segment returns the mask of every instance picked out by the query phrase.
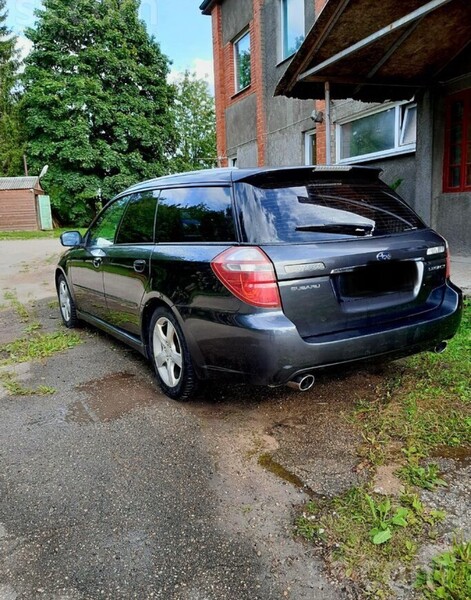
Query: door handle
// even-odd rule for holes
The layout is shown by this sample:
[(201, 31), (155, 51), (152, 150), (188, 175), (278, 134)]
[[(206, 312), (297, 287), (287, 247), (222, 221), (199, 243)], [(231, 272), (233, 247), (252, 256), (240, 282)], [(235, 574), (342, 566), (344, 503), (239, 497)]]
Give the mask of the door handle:
[(133, 265), (135, 272), (139, 273), (143, 273), (146, 267), (146, 261), (144, 260), (135, 260), (133, 264)]
[(92, 262), (93, 262), (93, 266), (96, 268), (99, 268), (101, 266), (102, 262), (102, 258), (96, 257), (95, 257)]

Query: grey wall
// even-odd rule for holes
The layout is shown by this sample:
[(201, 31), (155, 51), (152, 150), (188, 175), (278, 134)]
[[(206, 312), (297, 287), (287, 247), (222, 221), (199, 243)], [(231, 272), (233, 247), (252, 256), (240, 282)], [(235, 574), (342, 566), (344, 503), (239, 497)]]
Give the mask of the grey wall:
[(226, 121), (226, 131), (227, 157), (237, 157), (239, 167), (257, 166), (257, 152), (249, 151), (245, 148), (239, 154), (237, 148), (251, 143), (256, 145), (256, 97), (254, 93), (249, 96), (242, 98), (237, 102), (226, 109), (225, 115)]
[(252, 0), (225, 0), (222, 12), (222, 26), (223, 44), (225, 45), (233, 40), (249, 23), (253, 17), (253, 7)]
[[(262, 10), (262, 48), (264, 81), (263, 90), (266, 115), (266, 164), (270, 166), (286, 166), (304, 164), (304, 153), (303, 132), (312, 129), (314, 125), (310, 117), (315, 103), (310, 100), (305, 101), (273, 96), (275, 87), (289, 64), (289, 59), (280, 63), (281, 57), (281, 22), (280, 4), (278, 0), (266, 0)], [(305, 0), (305, 10), (306, 32), (310, 29), (314, 21), (314, 2), (310, 0)]]
[(471, 75), (432, 93), (432, 100), (427, 108), (433, 115), (433, 124), (430, 142), (433, 150), (428, 157), (423, 154), (419, 172), (431, 162), (432, 186), (431, 212), (432, 216), (432, 226), (448, 240), (452, 254), (464, 254), (471, 255), (471, 193), (467, 192), (455, 193), (443, 193), (443, 175), (445, 112), (445, 96), (471, 87)]
[(375, 161), (370, 161), (363, 163), (366, 166), (374, 166), (383, 169), (383, 173), (381, 175), (381, 179), (389, 185), (395, 184), (398, 180), (402, 180), (399, 187), (395, 188), (398, 194), (407, 201), (410, 206), (415, 210), (417, 209), (415, 199), (416, 169), (416, 163), (415, 154), (408, 154)]

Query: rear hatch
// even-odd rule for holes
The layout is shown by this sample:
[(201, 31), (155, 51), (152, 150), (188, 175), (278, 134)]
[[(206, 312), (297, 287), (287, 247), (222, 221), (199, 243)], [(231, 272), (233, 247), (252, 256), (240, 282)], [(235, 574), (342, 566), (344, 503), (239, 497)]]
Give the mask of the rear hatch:
[(443, 301), (446, 266), (446, 250), (444, 240), (426, 226), (395, 192), (378, 179), (379, 170), (347, 167), (324, 169), (291, 169), (259, 172), (235, 183), (235, 194), (244, 243), (259, 245), (274, 263), (284, 312), (295, 325), (303, 338), (326, 336), (333, 338), (348, 330), (376, 327), (406, 319), (435, 308)]

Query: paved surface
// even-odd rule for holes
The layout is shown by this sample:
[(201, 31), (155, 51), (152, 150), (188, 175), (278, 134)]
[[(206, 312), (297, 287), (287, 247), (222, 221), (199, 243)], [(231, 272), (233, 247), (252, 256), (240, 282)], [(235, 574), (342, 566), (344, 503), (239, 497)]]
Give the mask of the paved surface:
[(471, 297), (471, 256), (458, 256), (452, 256), (451, 265), (451, 280), (462, 289), (466, 297)]
[[(351, 411), (357, 394), (366, 399), (382, 378), (381, 372), (352, 372), (321, 380), (310, 393), (300, 394), (284, 389), (271, 390), (239, 386), (206, 388), (196, 401), (186, 404), (174, 403), (156, 391), (150, 366), (137, 354), (110, 338), (86, 328), (80, 331), (83, 343), (46, 361), (21, 364), (16, 370), (17, 379), (28, 387), (49, 386), (57, 390), (51, 396), (9, 396), (0, 388), (0, 600), (93, 600), (97, 599), (242, 600), (290, 598), (297, 600), (340, 600), (350, 597), (350, 592), (332, 584), (315, 549), (293, 538), (293, 523), (300, 506), (312, 495), (334, 495), (359, 482), (356, 432), (344, 415)], [(0, 242), (0, 289), (14, 291), (30, 312), (29, 322), (23, 322), (7, 300), (0, 312), (0, 344), (24, 335), (29, 323), (40, 321), (43, 331), (54, 331), (60, 326), (52, 282), (55, 259), (61, 248), (55, 239), (23, 242)], [(285, 468), (275, 475), (261, 468), (257, 457), (268, 452)], [(464, 284), (469, 284), (467, 261), (461, 261)]]
[[(157, 392), (149, 365), (134, 352), (110, 338), (86, 328), (80, 331), (82, 344), (46, 360), (8, 368), (24, 386), (35, 388), (40, 384), (55, 388), (54, 395), (8, 396), (0, 385), (0, 599), (94, 600), (99, 599), (244, 600), (288, 598), (330, 600), (346, 598), (347, 594), (327, 580), (320, 556), (292, 536), (296, 508), (308, 499), (306, 492), (263, 470), (256, 462), (260, 453), (277, 449), (278, 441), (266, 431), (285, 420), (284, 432), (299, 438), (297, 425), (288, 418), (300, 408), (315, 414), (304, 397), (285, 389), (278, 393), (246, 387), (209, 389), (193, 404), (178, 404)], [(30, 320), (22, 323), (8, 299), (0, 311), (0, 344), (22, 336), (30, 323), (40, 321), (43, 331), (55, 331), (60, 325), (51, 282), (58, 245), (55, 240), (0, 243), (0, 290), (14, 292), (29, 310)], [(353, 438), (345, 457), (345, 486), (349, 485), (355, 459)], [(25, 263), (33, 258), (34, 269)]]

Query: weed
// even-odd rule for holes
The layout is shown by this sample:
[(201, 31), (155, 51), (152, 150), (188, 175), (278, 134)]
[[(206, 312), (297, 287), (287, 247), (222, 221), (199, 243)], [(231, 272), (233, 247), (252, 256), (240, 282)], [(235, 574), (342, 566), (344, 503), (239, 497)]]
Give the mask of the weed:
[(424, 467), (412, 464), (407, 464), (398, 471), (399, 477), (405, 481), (411, 484), (424, 489), (433, 490), (438, 486), (446, 487), (447, 483), (443, 479), (439, 477), (439, 467), (435, 464), (430, 464)]
[(27, 334), (33, 333), (33, 332), (38, 330), (42, 328), (42, 326), (40, 322), (36, 321), (29, 324), (24, 328), (24, 332)]
[(49, 309), (55, 309), (59, 307), (59, 303), (57, 299), (51, 301), (49, 301), (47, 305)]
[(471, 596), (471, 542), (455, 543), (450, 550), (434, 558), (432, 566), (429, 571), (422, 570), (419, 574), (416, 582), (416, 586), (423, 594), (426, 599), (452, 600), (468, 600)]
[(9, 395), (14, 396), (48, 395), (53, 394), (57, 391), (53, 388), (48, 386), (40, 385), (35, 389), (24, 386), (19, 382), (17, 380), (14, 374), (10, 372), (5, 372), (0, 374), (0, 382), (7, 391)]
[(19, 339), (7, 344), (0, 346), (0, 352), (7, 353), (7, 358), (0, 360), (0, 364), (8, 364), (25, 362), (48, 357), (56, 353), (73, 347), (82, 342), (81, 338), (76, 332), (64, 331), (59, 331), (52, 333), (35, 333), (28, 337)]
[(426, 537), (435, 538), (435, 527), (444, 517), (443, 513), (427, 509), (416, 494), (406, 494), (397, 499), (384, 498), (371, 494), (365, 486), (352, 488), (343, 495), (320, 504), (311, 501), (305, 506), (302, 514), (296, 521), (296, 534), (310, 541), (324, 546), (328, 559), (343, 567), (345, 576), (354, 578), (371, 588), (379, 595), (388, 593), (388, 577), (398, 563), (412, 561), (418, 550), (418, 541)]
[(4, 293), (4, 299), (8, 301), (10, 305), (16, 312), (21, 322), (28, 322), (30, 316), (28, 311), (24, 305), (19, 301), (15, 292), (11, 290), (6, 290)]

